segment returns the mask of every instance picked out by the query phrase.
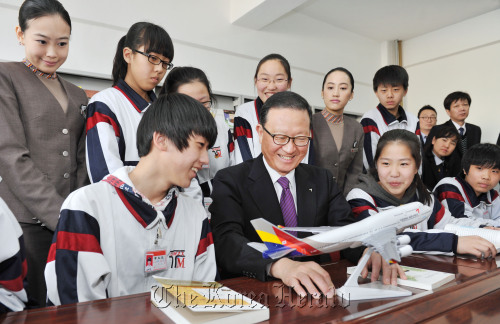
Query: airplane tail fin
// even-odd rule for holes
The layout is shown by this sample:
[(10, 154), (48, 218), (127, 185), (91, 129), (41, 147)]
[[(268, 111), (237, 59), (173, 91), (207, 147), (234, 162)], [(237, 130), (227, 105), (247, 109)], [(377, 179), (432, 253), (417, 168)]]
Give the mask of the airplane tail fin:
[(266, 246), (267, 250), (262, 252), (264, 257), (267, 258), (278, 259), (285, 256), (302, 256), (303, 254), (297, 251), (293, 248), (287, 246), (287, 242), (296, 242), (301, 240), (294, 236), (280, 229), (276, 226), (262, 218), (251, 220), (251, 222), (259, 236)]

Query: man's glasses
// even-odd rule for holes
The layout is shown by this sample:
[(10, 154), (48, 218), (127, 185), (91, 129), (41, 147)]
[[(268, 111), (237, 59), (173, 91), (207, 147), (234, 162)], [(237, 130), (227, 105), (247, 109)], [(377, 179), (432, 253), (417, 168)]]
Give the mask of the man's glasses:
[(437, 119), (437, 117), (426, 117), (423, 116), (419, 118), (422, 119), (426, 121), (433, 121)]
[(288, 144), (291, 139), (295, 145), (299, 147), (303, 147), (308, 145), (308, 144), (311, 139), (311, 137), (305, 136), (301, 136), (291, 137), (286, 135), (278, 134), (272, 134), (263, 126), (261, 127), (273, 138), (273, 142), (277, 145), (281, 145), (282, 146)]
[(154, 55), (145, 53), (134, 49), (133, 51), (137, 53), (141, 54), (147, 57), (149, 62), (155, 65), (159, 65), (161, 63), (163, 68), (166, 70), (168, 70), (172, 69), (174, 65), (173, 64), (163, 60), (158, 57)]

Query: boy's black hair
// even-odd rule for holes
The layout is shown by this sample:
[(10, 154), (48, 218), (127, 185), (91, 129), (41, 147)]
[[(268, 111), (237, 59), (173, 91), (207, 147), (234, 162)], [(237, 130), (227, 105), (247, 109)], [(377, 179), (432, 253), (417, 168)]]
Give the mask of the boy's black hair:
[(385, 85), (398, 86), (402, 86), (406, 90), (408, 89), (409, 79), (408, 73), (403, 67), (396, 65), (390, 65), (383, 67), (376, 72), (373, 81), (373, 89), (375, 93), (380, 85)]
[(186, 149), (189, 145), (188, 141), (191, 136), (196, 135), (204, 137), (208, 143), (208, 147), (212, 147), (217, 137), (217, 127), (214, 119), (209, 111), (200, 103), (196, 100), (186, 95), (177, 93), (174, 93), (167, 96), (160, 96), (146, 111), (139, 124), (137, 131), (137, 147), (140, 158), (146, 155), (150, 152), (154, 132), (157, 132), (165, 136), (172, 141), (179, 151)]
[(313, 128), (312, 127), (312, 114), (311, 109), (306, 99), (296, 93), (289, 91), (285, 91), (276, 93), (266, 100), (260, 111), (260, 124), (265, 126), (267, 119), (268, 114), (271, 109), (288, 108), (290, 109), (307, 111), (309, 118), (309, 129)]
[(425, 110), (431, 110), (435, 112), (437, 116), (437, 112), (435, 108), (429, 105), (426, 105), (421, 108), (420, 109), (418, 113), (417, 118), (420, 118), (421, 113)]
[(70, 17), (68, 13), (60, 2), (56, 0), (25, 0), (19, 10), (18, 20), (21, 31), (25, 32), (28, 27), (29, 20), (52, 15), (58, 15), (69, 25), (71, 33), (71, 21)]
[(162, 55), (169, 59), (171, 64), (174, 57), (174, 49), (172, 41), (168, 33), (160, 26), (147, 22), (137, 22), (131, 26), (126, 35), (119, 40), (113, 63), (112, 75), (113, 79), (113, 86), (116, 85), (119, 79), (125, 79), (128, 69), (128, 65), (123, 56), (123, 49), (127, 47), (133, 50), (138, 50), (141, 46), (145, 46), (143, 52), (147, 53), (154, 52)]
[(445, 110), (450, 110), (451, 104), (456, 101), (462, 99), (467, 100), (467, 101), (470, 107), (471, 103), (471, 98), (469, 94), (461, 91), (456, 91), (446, 96), (443, 103)]
[[(390, 143), (401, 143), (407, 146), (410, 150), (412, 156), (415, 161), (417, 168), (421, 165), (422, 159), (420, 151), (420, 141), (416, 134), (406, 130), (401, 129), (389, 130), (381, 136), (378, 142), (374, 159), (375, 166), (385, 146)], [(420, 202), (430, 206), (431, 200), (430, 194), (417, 171), (410, 186), (415, 188)], [(378, 181), (380, 181), (376, 167), (372, 167), (370, 170), (371, 175)]]
[(498, 145), (487, 143), (480, 143), (474, 145), (468, 149), (462, 159), (462, 168), (463, 172), (468, 173), (471, 165), (475, 165), (487, 168), (500, 169), (500, 148)]

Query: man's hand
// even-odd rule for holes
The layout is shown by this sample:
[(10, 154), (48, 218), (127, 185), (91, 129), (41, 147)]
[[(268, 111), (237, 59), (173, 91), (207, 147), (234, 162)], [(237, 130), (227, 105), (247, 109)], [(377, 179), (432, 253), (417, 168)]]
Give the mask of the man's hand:
[(477, 236), (462, 236), (458, 238), (457, 253), (462, 254), (470, 254), (474, 255), (479, 258), (484, 258), (493, 257), (497, 254), (497, 250), (493, 244), (487, 240), (481, 237)]
[(329, 298), (335, 297), (335, 288), (327, 271), (326, 271), (315, 262), (300, 262), (291, 260), (286, 258), (283, 258), (273, 263), (270, 269), (270, 274), (274, 277), (282, 280), (285, 285), (292, 287), (299, 296), (304, 297), (309, 293), (315, 298), (320, 298), (321, 294), (322, 294)]
[[(401, 279), (407, 279), (403, 269), (399, 265), (395, 263), (390, 265), (383, 259), (379, 253), (373, 252), (370, 257), (370, 258), (361, 273), (362, 278), (366, 278), (368, 275), (370, 265), (371, 267), (371, 281), (377, 281), (380, 275), (380, 271), (382, 267), (383, 279), (383, 283), (386, 284), (397, 285), (397, 279), (398, 275)], [(365, 249), (364, 254), (366, 253), (368, 249)]]

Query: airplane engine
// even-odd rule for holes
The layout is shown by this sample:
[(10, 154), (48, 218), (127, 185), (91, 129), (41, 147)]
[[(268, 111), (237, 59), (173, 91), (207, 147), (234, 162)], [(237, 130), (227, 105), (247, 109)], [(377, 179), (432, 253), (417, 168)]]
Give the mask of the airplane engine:
[(400, 247), (399, 246), (398, 250), (401, 258), (404, 257), (411, 255), (413, 251), (412, 247), (409, 245), (405, 245)]
[(400, 246), (408, 245), (409, 244), (411, 240), (409, 236), (407, 235), (398, 235), (397, 238), (399, 247)]

